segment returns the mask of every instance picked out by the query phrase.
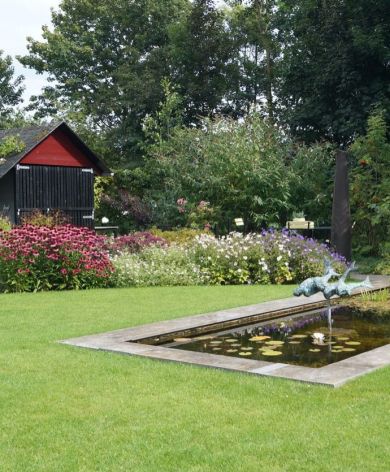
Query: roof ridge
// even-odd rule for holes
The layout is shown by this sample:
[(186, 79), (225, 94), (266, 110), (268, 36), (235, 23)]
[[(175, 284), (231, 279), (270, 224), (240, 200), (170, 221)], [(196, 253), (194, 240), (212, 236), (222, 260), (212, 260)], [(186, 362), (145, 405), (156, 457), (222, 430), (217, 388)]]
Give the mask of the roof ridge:
[(46, 129), (54, 129), (61, 125), (62, 124), (66, 122), (62, 120), (57, 120), (59, 121), (54, 121), (50, 123), (39, 125), (38, 124), (34, 125), (24, 126), (12, 128), (0, 128), (0, 133), (9, 133), (16, 132), (24, 130)]

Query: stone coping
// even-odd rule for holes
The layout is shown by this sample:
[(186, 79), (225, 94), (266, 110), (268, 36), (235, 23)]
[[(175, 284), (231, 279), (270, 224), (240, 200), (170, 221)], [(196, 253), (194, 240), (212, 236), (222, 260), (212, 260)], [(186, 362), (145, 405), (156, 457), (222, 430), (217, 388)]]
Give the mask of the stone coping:
[[(159, 345), (147, 344), (153, 341), (159, 342), (160, 338), (189, 330), (211, 331), (209, 327), (221, 330), (232, 323), (243, 324), (279, 317), (324, 306), (323, 298), (320, 293), (308, 298), (294, 297), (241, 307), (154, 323), (98, 334), (64, 340), (59, 343), (86, 348), (124, 354), (222, 369), (230, 371), (243, 372), (254, 375), (283, 378), (298, 381), (334, 387), (338, 387), (350, 380), (390, 364), (390, 344), (372, 350), (320, 368), (314, 368), (281, 363), (242, 359), (228, 356), (175, 349)], [(378, 276), (372, 276), (373, 290), (377, 290), (390, 287), (390, 278)]]

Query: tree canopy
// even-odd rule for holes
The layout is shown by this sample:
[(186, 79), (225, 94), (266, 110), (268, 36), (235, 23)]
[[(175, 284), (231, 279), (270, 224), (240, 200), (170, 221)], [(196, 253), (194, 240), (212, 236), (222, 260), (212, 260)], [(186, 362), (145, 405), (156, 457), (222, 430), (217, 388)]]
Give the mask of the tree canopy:
[(95, 129), (111, 135), (111, 141), (118, 159), (129, 151), (135, 152), (142, 134), (141, 125), (144, 116), (155, 111), (162, 96), (161, 80), (170, 73), (169, 48), (169, 31), (187, 15), (189, 0), (111, 0), (62, 0), (59, 9), (52, 14), (52, 28), (43, 27), (43, 41), (28, 39), (29, 54), (19, 59), (23, 64), (41, 73), (47, 73), (51, 84), (44, 89), (42, 95), (34, 100), (33, 107), (39, 106), (43, 114), (57, 110), (70, 109), (82, 113)]
[(13, 111), (14, 107), (22, 101), (23, 85), (23, 76), (19, 76), (15, 77), (14, 70), (12, 63), (12, 59), (10, 56), (6, 55), (0, 49), (0, 124), (7, 119), (7, 118)]
[(380, 105), (387, 110), (389, 119), (390, 106), (390, 3), (386, 0), (283, 0), (278, 3), (278, 10), (275, 16), (275, 26), (279, 32), (279, 41), (283, 48), (279, 74), (280, 81), (277, 91), (280, 107), (280, 114), (284, 122), (288, 124), (294, 134), (308, 141), (324, 138), (343, 144), (350, 142), (356, 135), (364, 133), (368, 116), (375, 106)]
[[(43, 115), (65, 110), (75, 112), (96, 131), (106, 133), (111, 150), (122, 165), (139, 152), (139, 144), (143, 141), (142, 122), (145, 117), (156, 112), (163, 96), (162, 80), (169, 79), (182, 97), (183, 119), (186, 124), (199, 123), (199, 118), (220, 115), (242, 117), (254, 108), (285, 127), (300, 139), (310, 142), (320, 139), (329, 139), (339, 144), (347, 144), (357, 135), (365, 132), (368, 114), (379, 104), (386, 111), (386, 120), (389, 124), (390, 96), (389, 78), (390, 38), (390, 3), (385, 0), (227, 0), (223, 7), (212, 0), (94, 0), (63, 0), (52, 16), (52, 28), (43, 27), (43, 40), (28, 39), (29, 54), (19, 59), (26, 66), (48, 74), (50, 83), (33, 102), (32, 107)], [(16, 96), (20, 83), (15, 83)]]

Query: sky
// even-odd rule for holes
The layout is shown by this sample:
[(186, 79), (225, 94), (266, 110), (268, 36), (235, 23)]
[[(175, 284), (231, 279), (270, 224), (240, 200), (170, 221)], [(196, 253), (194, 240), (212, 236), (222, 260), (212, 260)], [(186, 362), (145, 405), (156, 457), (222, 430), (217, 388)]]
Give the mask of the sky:
[[(26, 37), (30, 36), (36, 39), (40, 39), (42, 25), (51, 25), (51, 7), (57, 8), (61, 0), (0, 0), (1, 9), (0, 24), (0, 47), (6, 55), (9, 55), (15, 58), (16, 55), (23, 55), (27, 53), (26, 44), (27, 44)], [(26, 105), (30, 96), (39, 93), (41, 89), (46, 83), (45, 77), (41, 75), (36, 74), (31, 70), (23, 68), (19, 62), (14, 59), (15, 73), (19, 75), (21, 74), (25, 76), (25, 80), (24, 105)]]

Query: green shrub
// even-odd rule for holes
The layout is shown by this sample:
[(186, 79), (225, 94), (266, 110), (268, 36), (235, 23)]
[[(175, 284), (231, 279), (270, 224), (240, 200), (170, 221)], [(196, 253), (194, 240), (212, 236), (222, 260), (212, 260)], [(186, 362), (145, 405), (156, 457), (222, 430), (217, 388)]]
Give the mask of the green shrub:
[(6, 232), (11, 230), (12, 226), (10, 222), (7, 217), (1, 217), (0, 215), (0, 231), (4, 231)]
[[(163, 227), (168, 223), (171, 227), (188, 223), (198, 225), (205, 220), (212, 224), (216, 222), (220, 228), (224, 228), (232, 218), (241, 217), (255, 227), (277, 222), (289, 206), (291, 176), (287, 163), (291, 156), (291, 147), (284, 134), (258, 114), (251, 114), (241, 122), (226, 118), (204, 121), (200, 127), (177, 128), (166, 141), (160, 141), (148, 147), (143, 172), (148, 185), (143, 195), (153, 210), (153, 221), (159, 226)], [(182, 207), (176, 203), (182, 200), (188, 202), (189, 213), (180, 211)], [(208, 202), (208, 207), (200, 212), (198, 208), (201, 202)]]
[(150, 229), (150, 233), (158, 237), (162, 238), (168, 242), (180, 245), (187, 244), (191, 242), (198, 236), (202, 234), (208, 234), (210, 233), (204, 230), (200, 230), (189, 228), (182, 228), (174, 230), (166, 231), (158, 229), (154, 227)]
[(377, 273), (385, 275), (390, 275), (390, 243), (385, 244), (383, 247), (381, 261), (377, 264), (374, 270), (375, 273)]
[(376, 110), (369, 118), (367, 134), (355, 140), (351, 147), (352, 154), (356, 160), (356, 165), (352, 173), (351, 192), (351, 208), (354, 221), (354, 245), (357, 251), (366, 256), (371, 255), (377, 256), (383, 250), (382, 246), (390, 240), (390, 145), (383, 111)]

